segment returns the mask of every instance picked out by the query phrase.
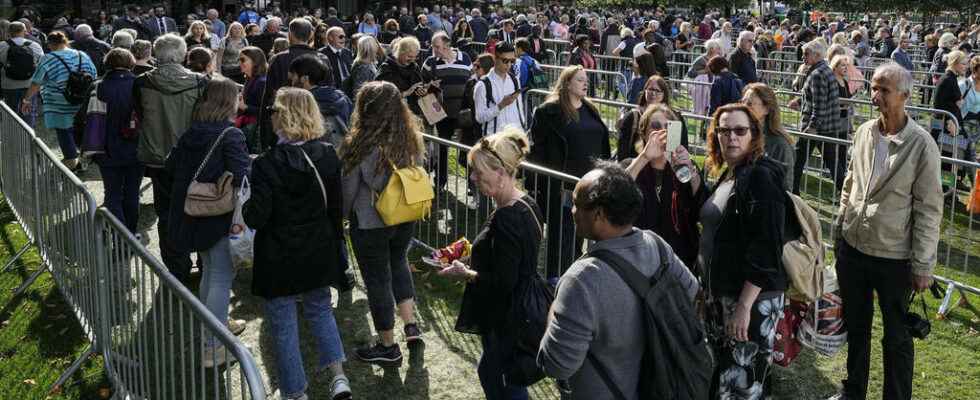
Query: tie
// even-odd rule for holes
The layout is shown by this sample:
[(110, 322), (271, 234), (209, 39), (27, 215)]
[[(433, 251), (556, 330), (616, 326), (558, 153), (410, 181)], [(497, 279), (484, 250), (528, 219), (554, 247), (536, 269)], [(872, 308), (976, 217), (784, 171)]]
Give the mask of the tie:
[(340, 72), (340, 76), (342, 81), (347, 79), (348, 73), (346, 65), (343, 61), (341, 57), (342, 51), (335, 51), (338, 68)]
[(161, 34), (167, 34), (166, 25), (163, 18), (161, 17), (158, 19), (159, 23), (159, 30)]

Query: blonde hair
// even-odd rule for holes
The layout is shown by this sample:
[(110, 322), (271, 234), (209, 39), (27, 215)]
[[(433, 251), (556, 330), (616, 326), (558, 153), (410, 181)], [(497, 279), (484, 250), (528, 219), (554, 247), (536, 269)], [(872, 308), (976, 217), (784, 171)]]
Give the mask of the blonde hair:
[(312, 140), (322, 137), (324, 132), (322, 119), (317, 102), (309, 91), (303, 89), (291, 87), (285, 87), (278, 90), (272, 107), (275, 112), (273, 116), (278, 125), (279, 130), (286, 139), (293, 141), (305, 141)]
[(835, 70), (842, 63), (847, 63), (844, 65), (853, 65), (852, 58), (846, 54), (842, 54), (834, 55), (831, 59), (829, 64), (830, 70)]
[(199, 20), (191, 23), (189, 26), (185, 35), (185, 38), (193, 38), (193, 31), (196, 26), (200, 26), (202, 28), (203, 32), (202, 36), (202, 40), (210, 40), (210, 34), (205, 23)]
[(521, 163), (526, 157), (530, 149), (528, 137), (521, 129), (512, 126), (506, 128), (501, 132), (482, 138), (470, 151), (467, 157), (468, 167), (481, 172), (490, 171), (503, 171), (511, 177), (515, 177)]
[(832, 43), (836, 45), (847, 46), (849, 41), (846, 33), (842, 31), (834, 34), (832, 38)]
[(392, 53), (395, 58), (399, 58), (401, 54), (412, 52), (418, 52), (420, 48), (420, 42), (413, 36), (409, 36), (399, 39), (396, 43), (392, 45)]
[(949, 53), (946, 57), (947, 64), (946, 71), (953, 71), (954, 66), (960, 63), (964, 60), (967, 60), (967, 55), (964, 51), (956, 50)]

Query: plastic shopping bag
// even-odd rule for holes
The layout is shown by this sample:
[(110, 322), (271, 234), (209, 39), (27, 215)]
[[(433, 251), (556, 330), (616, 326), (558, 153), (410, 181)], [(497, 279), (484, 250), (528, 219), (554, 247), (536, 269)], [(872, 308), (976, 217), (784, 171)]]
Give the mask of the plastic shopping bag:
[(972, 214), (980, 215), (980, 170), (975, 171), (974, 186), (965, 208)]
[(250, 196), (250, 186), (247, 177), (243, 177), (242, 184), (237, 196), (232, 223), (229, 232), (229, 237), (231, 254), (233, 265), (238, 269), (251, 267), (253, 263), (254, 257), (253, 245), (255, 234), (255, 230), (248, 227), (245, 223), (243, 215), (243, 206)]

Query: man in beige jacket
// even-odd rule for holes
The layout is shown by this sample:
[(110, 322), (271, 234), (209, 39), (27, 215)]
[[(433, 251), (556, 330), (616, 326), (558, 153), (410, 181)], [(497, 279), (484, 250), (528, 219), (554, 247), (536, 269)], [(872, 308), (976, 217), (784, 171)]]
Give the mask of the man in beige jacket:
[(847, 367), (848, 376), (840, 393), (831, 399), (865, 399), (868, 385), (874, 298), (877, 292), (884, 328), (882, 343), (884, 372), (883, 399), (911, 399), (914, 355), (912, 339), (903, 323), (908, 309), (910, 290), (922, 291), (930, 286), (935, 265), (942, 206), (940, 179), (940, 155), (937, 145), (927, 132), (906, 114), (904, 107), (911, 93), (913, 80), (909, 72), (897, 64), (891, 63), (877, 68), (872, 79), (872, 102), (881, 113), (880, 117), (862, 124), (855, 133), (852, 154), (842, 192), (836, 229), (838, 233), (836, 265), (849, 341)]

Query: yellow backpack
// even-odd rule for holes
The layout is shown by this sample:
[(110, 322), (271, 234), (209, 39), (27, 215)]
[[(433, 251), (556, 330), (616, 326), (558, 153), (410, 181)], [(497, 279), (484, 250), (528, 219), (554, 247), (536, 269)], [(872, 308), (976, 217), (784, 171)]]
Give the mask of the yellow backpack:
[(431, 205), (435, 194), (427, 172), (423, 168), (416, 166), (411, 166), (399, 169), (392, 163), (392, 174), (385, 188), (378, 196), (375, 203), (376, 210), (387, 227), (427, 218), (431, 212)]

